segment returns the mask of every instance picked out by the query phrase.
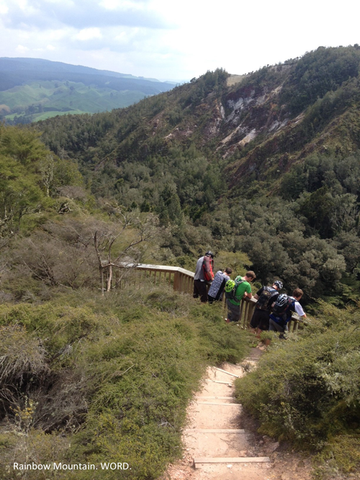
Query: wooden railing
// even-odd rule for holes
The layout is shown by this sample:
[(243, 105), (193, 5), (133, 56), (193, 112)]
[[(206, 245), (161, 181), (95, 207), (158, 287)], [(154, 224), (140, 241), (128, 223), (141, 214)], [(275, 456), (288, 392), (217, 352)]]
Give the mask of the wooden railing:
[[(155, 284), (158, 281), (163, 281), (172, 285), (175, 291), (183, 293), (192, 294), (193, 292), (193, 283), (194, 273), (188, 270), (178, 267), (157, 265), (145, 264), (123, 264), (122, 267), (133, 268), (141, 272), (141, 278), (147, 278), (153, 280)], [(245, 329), (250, 327), (250, 323), (255, 307), (257, 301), (253, 298), (249, 299), (245, 297), (241, 301), (240, 310), (241, 308), (240, 326)], [(293, 332), (298, 330), (299, 324), (301, 321), (297, 314), (293, 313), (292, 318), (288, 325), (288, 329)], [(224, 301), (224, 309), (226, 305)]]
[(134, 268), (140, 272), (140, 278), (146, 278), (150, 279), (155, 283), (158, 281), (163, 281), (172, 285), (174, 290), (178, 292), (192, 294), (193, 290), (193, 283), (194, 273), (180, 267), (179, 267), (145, 264), (123, 264), (122, 267)]
[[(248, 299), (247, 297), (243, 297), (240, 306), (241, 310), (240, 321), (240, 326), (245, 329), (250, 327), (250, 322), (255, 309), (256, 301), (254, 298)], [(290, 321), (288, 324), (288, 328), (290, 332), (294, 332), (298, 330), (301, 321), (299, 317), (296, 313), (293, 313)]]

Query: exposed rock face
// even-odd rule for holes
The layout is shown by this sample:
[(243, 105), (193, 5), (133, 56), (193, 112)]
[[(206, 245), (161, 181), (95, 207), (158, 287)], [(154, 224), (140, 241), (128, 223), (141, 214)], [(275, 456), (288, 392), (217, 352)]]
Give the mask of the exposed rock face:
[(213, 141), (216, 151), (224, 158), (228, 158), (237, 151), (241, 150), (260, 135), (266, 138), (275, 134), (285, 128), (289, 122), (289, 116), (285, 108), (279, 108), (279, 96), (284, 78), (284, 74), (281, 70), (278, 80), (276, 77), (271, 89), (268, 85), (254, 85), (248, 82), (248, 76), (233, 76), (228, 78), (228, 87), (220, 99), (213, 91), (205, 97), (202, 102), (195, 107), (189, 115), (169, 133), (163, 137), (167, 141), (174, 139), (182, 141), (188, 139), (194, 140), (197, 136), (203, 146)]
[(224, 101), (225, 102), (227, 114), (224, 120), (225, 125), (223, 130), (227, 134), (220, 141), (219, 149), (225, 158), (236, 149), (241, 149), (261, 134), (266, 136), (273, 134), (287, 125), (289, 118), (284, 111), (278, 108), (278, 97), (281, 90), (281, 85), (276, 86), (272, 91), (265, 87), (261, 88), (254, 88), (247, 86), (241, 87), (241, 83), (238, 88), (227, 95)]

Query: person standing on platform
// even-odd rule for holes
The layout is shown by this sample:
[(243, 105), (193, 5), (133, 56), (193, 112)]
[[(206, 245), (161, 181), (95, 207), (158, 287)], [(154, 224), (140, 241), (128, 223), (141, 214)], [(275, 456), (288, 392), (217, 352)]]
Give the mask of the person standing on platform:
[(227, 267), (223, 270), (219, 270), (215, 275), (214, 279), (208, 291), (208, 301), (210, 304), (216, 301), (222, 301), (223, 293), (225, 284), (230, 278), (231, 272), (232, 274), (232, 269)]
[[(253, 271), (248, 271), (244, 277), (237, 276), (234, 281), (229, 280), (226, 284), (225, 288), (226, 296), (226, 302), (228, 310), (228, 314), (225, 320), (227, 323), (239, 321), (241, 312), (240, 308), (241, 300), (245, 295), (248, 299), (252, 298), (251, 287), (250, 283), (257, 277)], [(233, 288), (228, 292), (228, 284), (231, 288), (231, 282), (235, 282)]]
[(206, 303), (208, 294), (208, 287), (214, 279), (214, 275), (213, 271), (214, 267), (214, 255), (211, 251), (207, 251), (204, 256), (200, 257), (197, 261), (196, 268), (194, 276), (194, 282), (193, 297), (196, 298), (200, 297), (201, 303)]

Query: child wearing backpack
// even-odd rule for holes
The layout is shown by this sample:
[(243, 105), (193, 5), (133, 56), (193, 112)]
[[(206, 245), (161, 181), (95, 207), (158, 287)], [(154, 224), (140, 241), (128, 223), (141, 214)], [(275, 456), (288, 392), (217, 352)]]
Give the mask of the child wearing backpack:
[(293, 292), (293, 297), (283, 294), (279, 295), (276, 300), (272, 306), (272, 313), (270, 314), (269, 325), (269, 330), (274, 331), (280, 332), (280, 338), (284, 338), (283, 334), (287, 329), (287, 325), (291, 318), (293, 312), (297, 313), (301, 318), (307, 318), (303, 308), (299, 302), (303, 295), (303, 291), (299, 288), (296, 288)]
[(251, 282), (257, 277), (253, 271), (248, 271), (243, 278), (239, 276), (234, 279), (236, 280), (229, 280), (225, 285), (225, 290), (226, 302), (228, 310), (227, 318), (224, 320), (228, 323), (233, 322), (238, 322), (240, 319), (241, 310), (240, 312), (240, 304), (244, 295), (250, 299), (252, 297), (250, 281)]

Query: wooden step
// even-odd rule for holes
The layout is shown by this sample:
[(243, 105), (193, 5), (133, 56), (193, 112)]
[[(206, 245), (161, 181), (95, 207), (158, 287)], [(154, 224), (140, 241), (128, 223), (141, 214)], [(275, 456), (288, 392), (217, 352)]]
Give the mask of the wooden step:
[(217, 367), (213, 367), (214, 369), (230, 376), (237, 377), (235, 378), (240, 378), (240, 376), (235, 374), (219, 368)]
[(194, 458), (193, 462), (194, 468), (196, 468), (201, 465), (206, 464), (237, 464), (242, 463), (240, 464), (253, 463), (268, 463), (271, 461), (269, 457), (222, 457), (202, 458)]
[(234, 400), (234, 397), (232, 396), (198, 396), (200, 397), (196, 397), (198, 401), (205, 400), (214, 400), (218, 399), (223, 400)]
[(232, 384), (228, 382), (224, 381), (219, 381), (211, 379), (206, 379), (206, 381), (215, 383), (220, 384), (224, 384), (230, 386), (228, 387), (232, 387)]
[(195, 428), (193, 429), (186, 429), (185, 428), (184, 433), (190, 433), (194, 432), (199, 433), (216, 433), (223, 434), (221, 433), (240, 434), (244, 434), (246, 430), (242, 429), (234, 429), (236, 428), (230, 429), (209, 429)]
[(199, 405), (210, 405), (227, 406), (234, 406), (241, 407), (241, 404), (237, 403), (233, 403), (219, 402), (213, 402), (199, 401), (194, 402)]

